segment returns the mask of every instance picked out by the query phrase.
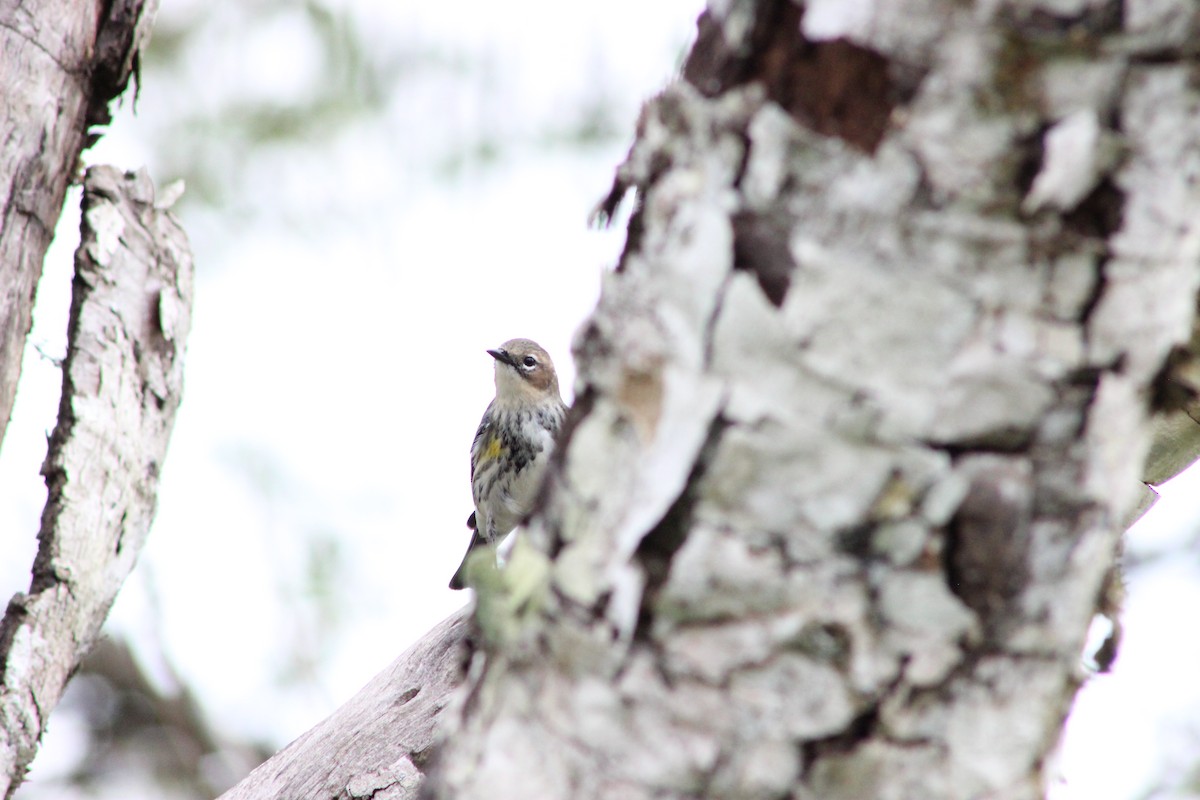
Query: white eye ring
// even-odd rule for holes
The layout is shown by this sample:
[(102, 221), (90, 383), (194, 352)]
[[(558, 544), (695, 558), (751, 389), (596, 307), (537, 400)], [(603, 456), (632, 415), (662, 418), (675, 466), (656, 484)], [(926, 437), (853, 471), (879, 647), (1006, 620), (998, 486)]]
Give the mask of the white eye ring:
[(533, 369), (537, 364), (537, 360), (533, 355), (528, 355), (524, 357), (522, 362), (524, 367), (527, 369)]

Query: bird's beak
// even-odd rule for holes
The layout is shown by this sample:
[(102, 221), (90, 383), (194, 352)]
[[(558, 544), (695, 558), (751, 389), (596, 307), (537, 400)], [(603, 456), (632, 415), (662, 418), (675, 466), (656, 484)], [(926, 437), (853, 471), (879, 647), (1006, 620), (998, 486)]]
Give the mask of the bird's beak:
[(485, 351), (497, 361), (506, 364), (510, 366), (514, 366), (511, 355), (505, 350), (501, 349), (490, 349)]

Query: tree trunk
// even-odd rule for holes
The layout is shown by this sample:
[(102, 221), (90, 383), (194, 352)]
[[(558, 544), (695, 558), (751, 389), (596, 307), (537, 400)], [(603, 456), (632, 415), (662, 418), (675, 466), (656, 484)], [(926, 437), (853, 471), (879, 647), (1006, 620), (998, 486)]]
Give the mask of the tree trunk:
[(66, 0), (0, 0), (0, 75), (4, 112), (0, 122), (0, 197), (4, 200), (0, 221), (0, 439), (1, 443), (12, 411), (26, 337), (31, 325), (34, 296), (44, 257), (59, 218), (68, 184), (79, 179), (79, 160), (93, 126), (109, 123), (108, 103), (124, 90), (156, 12), (158, 0), (115, 0), (103, 3), (79, 3)]
[(489, 625), (467, 705), (442, 753), (432, 795), (445, 798), (562, 797), (1039, 797), (1044, 767), (1080, 679), (1080, 653), (1143, 463), (1148, 398), (1172, 345), (1187, 341), (1196, 298), (1200, 168), (1200, 99), (1183, 52), (1198, 31), (1191, 5), (1073, 3), (880, 3), (862, 20), (831, 4), (762, 0), (709, 8), (680, 84), (649, 105), (614, 197), (633, 185), (641, 197), (627, 250), (578, 346), (585, 390), (531, 539), (555, 559), (519, 611)]
[[(1200, 17), (1188, 2), (924, 2), (867, 4), (743, 0), (709, 7), (680, 82), (649, 103), (605, 210), (634, 187), (639, 197), (624, 255), (576, 346), (581, 387), (539, 506), (498, 585), (478, 592), (474, 649), (457, 701), (441, 713), (444, 738), (421, 792), (435, 798), (1034, 798), (1043, 794), (1045, 766), (1082, 676), (1084, 632), (1104, 603), (1124, 518), (1137, 498), (1151, 409), (1162, 400), (1168, 353), (1189, 338), (1200, 276), (1200, 101), (1189, 60)], [(374, 783), (377, 798), (416, 797), (412, 780)]]
[(182, 393), (184, 344), (190, 327), (193, 269), (186, 238), (172, 215), (155, 205), (153, 184), (145, 173), (122, 174), (110, 167), (89, 168), (84, 185), (82, 239), (77, 256), (59, 417), (42, 470), (49, 490), (29, 592), (12, 597), (0, 625), (0, 797), (11, 797), (31, 763), (50, 714), (57, 705), (69, 679), (94, 642), (121, 585), (135, 564), (156, 509), (158, 477)]
[[(44, 469), (51, 488), (29, 594), (13, 597), (0, 624), (0, 796), (9, 797), (24, 777), (46, 723), (68, 679), (95, 637), (119, 586), (135, 560), (154, 508), (157, 473), (179, 398), (183, 343), (190, 320), (191, 262), (183, 232), (155, 208), (149, 178), (123, 180), (109, 170), (97, 173), (85, 200), (84, 241), (78, 255), (75, 294), (59, 424)], [(5, 112), (0, 124), (0, 373), (0, 443), (10, 419), (42, 263), (60, 214), (68, 185), (79, 178), (81, 153), (98, 135), (93, 128), (110, 122), (109, 102), (125, 89), (149, 34), (158, 0), (123, 0), (82, 4), (51, 0), (0, 0), (0, 81)], [(125, 405), (133, 400), (153, 398), (152, 407)], [(151, 275), (154, 286), (132, 284)]]

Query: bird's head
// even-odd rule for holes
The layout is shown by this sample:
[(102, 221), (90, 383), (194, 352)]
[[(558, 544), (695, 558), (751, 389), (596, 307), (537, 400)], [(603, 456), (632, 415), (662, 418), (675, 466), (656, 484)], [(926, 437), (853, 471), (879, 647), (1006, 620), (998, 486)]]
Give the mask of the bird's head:
[(538, 402), (549, 399), (558, 399), (560, 395), (556, 372), (549, 354), (536, 343), (528, 339), (517, 338), (507, 341), (498, 348), (486, 351), (495, 359), (495, 382), (498, 400), (502, 402)]

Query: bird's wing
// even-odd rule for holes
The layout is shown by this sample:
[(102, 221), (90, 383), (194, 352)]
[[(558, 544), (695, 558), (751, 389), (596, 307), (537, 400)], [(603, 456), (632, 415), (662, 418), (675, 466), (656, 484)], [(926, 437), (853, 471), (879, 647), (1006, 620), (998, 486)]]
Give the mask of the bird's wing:
[(487, 459), (487, 452), (492, 438), (490, 434), (493, 428), (492, 415), (494, 401), (486, 410), (475, 433), (471, 449), (471, 478), (473, 483), (477, 468)]

